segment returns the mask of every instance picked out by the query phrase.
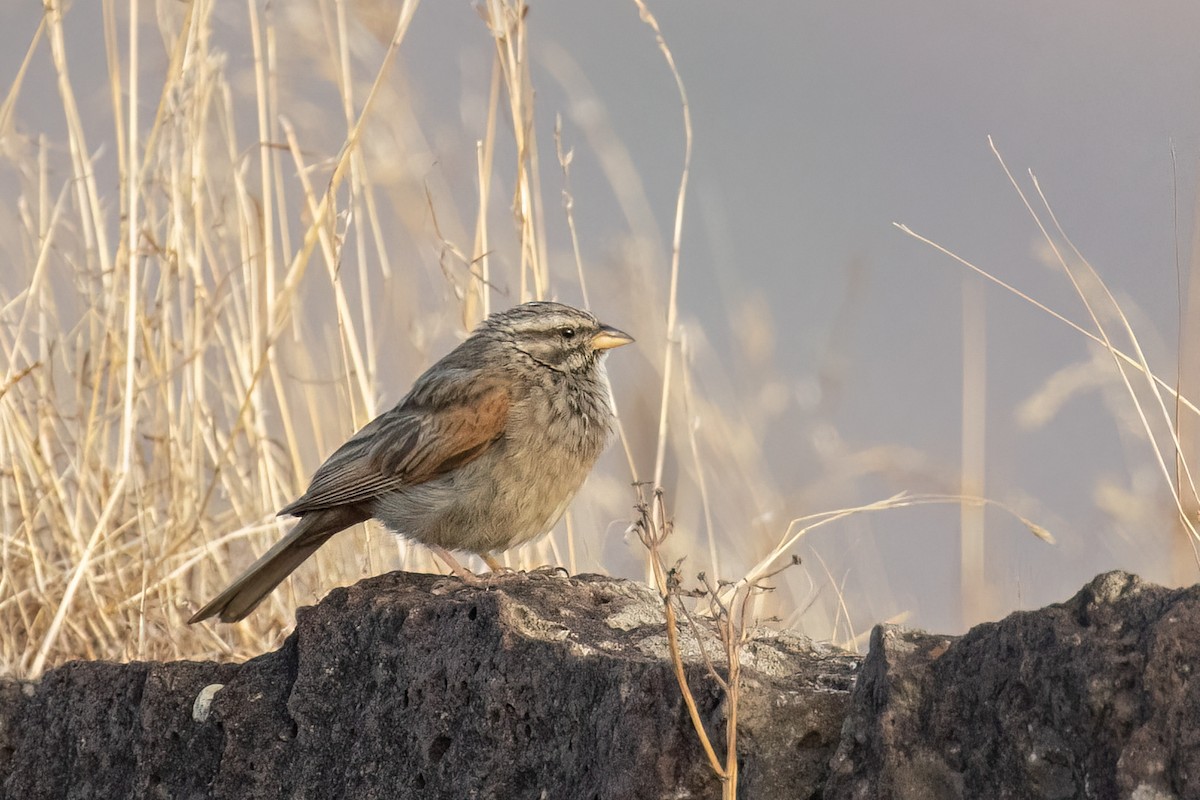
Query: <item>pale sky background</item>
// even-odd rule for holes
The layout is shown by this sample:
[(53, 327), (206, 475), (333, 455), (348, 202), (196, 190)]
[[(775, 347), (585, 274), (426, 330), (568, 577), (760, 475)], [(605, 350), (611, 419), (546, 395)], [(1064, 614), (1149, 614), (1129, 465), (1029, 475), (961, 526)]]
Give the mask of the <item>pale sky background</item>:
[[(684, 323), (714, 343), (713, 374), (702, 387), (736, 404), (739, 393), (757, 390), (734, 362), (738, 308), (768, 308), (774, 341), (770, 364), (787, 395), (787, 406), (761, 435), (775, 485), (799, 498), (787, 513), (802, 514), (873, 500), (901, 490), (942, 491), (955, 476), (961, 452), (962, 286), (979, 278), (891, 226), (908, 224), (1080, 323), (1087, 316), (1063, 276), (1044, 265), (1038, 233), (988, 147), (990, 134), (1018, 177), (1033, 168), (1068, 233), (1120, 299), (1158, 372), (1173, 381), (1177, 354), (1177, 240), (1186, 276), (1191, 249), (1200, 132), (1199, 3), (1084, 0), (1004, 2), (719, 3), (690, 1), (652, 3), (689, 93), (696, 139), (684, 237), (680, 305)], [(1197, 568), (1172, 552), (1169, 495), (1146, 442), (1126, 427), (1130, 404), (1120, 392), (1082, 391), (1039, 429), (1018, 426), (1013, 411), (1062, 369), (1093, 360), (1096, 351), (1081, 336), (997, 287), (984, 291), (987, 333), (987, 494), (1052, 530), (1059, 544), (1049, 548), (1002, 512), (987, 512), (991, 616), (1066, 598), (1097, 572), (1123, 567), (1160, 582), (1194, 582)], [(583, 76), (641, 178), (657, 228), (669, 237), (682, 153), (679, 104), (673, 80), (632, 3), (533, 2), (529, 19), (547, 202), (558, 199), (552, 132), (557, 113), (574, 148), (573, 191), (584, 250), (602, 261), (606, 240), (628, 232), (579, 123), (584, 97), (560, 84), (566, 57)], [(817, 533), (809, 541), (845, 585), (859, 627), (908, 609), (911, 624), (949, 632), (963, 628), (958, 602), (958, 511), (952, 508), (891, 512)], [(486, 92), (490, 57), (476, 12), (467, 1), (426, 0), (400, 54), (441, 171), (469, 202), (478, 95)], [(831, 436), (849, 450), (896, 445), (925, 455), (910, 471), (857, 479), (824, 496), (801, 493), (823, 479), (819, 451)], [(107, 108), (98, 3), (77, 1), (68, 19), (77, 36), (75, 91), (95, 98), (89, 113)], [(7, 2), (0, 9), (0, 77), (10, 84), (38, 21), (41, 4)], [(44, 56), (19, 109), (21, 129), (61, 136), (60, 112)], [(1097, 506), (1098, 485), (1116, 486), (1143, 503), (1119, 518)], [(250, 53), (237, 51), (245, 10), (225, 11), (231, 63), (248, 67)], [(339, 113), (315, 85), (314, 112)], [(1178, 199), (1172, 181), (1171, 142), (1178, 153)], [(556, 223), (550, 234), (561, 247), (566, 231)], [(879, 575), (886, 575), (887, 593), (872, 592)], [(619, 386), (623, 367), (613, 359), (613, 382)], [(620, 309), (598, 308), (616, 322)]]

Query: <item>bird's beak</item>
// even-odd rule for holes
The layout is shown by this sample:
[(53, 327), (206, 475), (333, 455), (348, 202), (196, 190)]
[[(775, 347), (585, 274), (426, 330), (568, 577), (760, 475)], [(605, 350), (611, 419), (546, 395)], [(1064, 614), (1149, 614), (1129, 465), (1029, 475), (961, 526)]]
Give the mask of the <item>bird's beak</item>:
[(603, 324), (600, 329), (592, 338), (591, 342), (594, 349), (603, 351), (631, 343), (634, 341), (633, 337), (615, 328)]

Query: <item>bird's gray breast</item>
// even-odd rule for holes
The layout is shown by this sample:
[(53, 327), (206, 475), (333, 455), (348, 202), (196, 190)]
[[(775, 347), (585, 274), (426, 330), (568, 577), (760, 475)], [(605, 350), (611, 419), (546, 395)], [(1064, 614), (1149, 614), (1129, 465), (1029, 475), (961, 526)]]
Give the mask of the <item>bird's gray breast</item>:
[(513, 398), (503, 435), (479, 458), (429, 482), (380, 499), (374, 514), (395, 530), (423, 542), (479, 553), (509, 549), (547, 532), (559, 520), (612, 436), (614, 417), (608, 379), (601, 365), (586, 374), (542, 373)]

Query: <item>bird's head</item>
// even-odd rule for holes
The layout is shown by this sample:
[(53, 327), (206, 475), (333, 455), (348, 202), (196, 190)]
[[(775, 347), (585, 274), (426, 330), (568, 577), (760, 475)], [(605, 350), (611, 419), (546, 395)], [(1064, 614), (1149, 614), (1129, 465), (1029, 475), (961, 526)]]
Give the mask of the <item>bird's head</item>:
[(591, 313), (559, 303), (539, 301), (526, 303), (490, 316), (481, 327), (499, 334), (540, 364), (564, 372), (579, 372), (591, 369), (607, 350), (633, 342), (633, 338), (620, 330), (602, 323)]

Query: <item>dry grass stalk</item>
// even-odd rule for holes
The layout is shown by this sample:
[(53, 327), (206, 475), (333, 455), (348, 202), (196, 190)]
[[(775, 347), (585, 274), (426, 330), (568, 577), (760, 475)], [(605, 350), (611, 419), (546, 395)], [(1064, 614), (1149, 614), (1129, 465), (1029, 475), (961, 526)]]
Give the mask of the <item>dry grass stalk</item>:
[[(1154, 461), (1172, 497), (1180, 525), (1190, 545), (1195, 562), (1200, 567), (1200, 533), (1184, 499), (1198, 496), (1192, 469), (1183, 454), (1187, 452), (1180, 441), (1178, 415), (1183, 411), (1200, 417), (1198, 407), (1152, 369), (1130, 321), (1099, 274), (1069, 238), (1058, 220), (1035, 175), (1030, 170), (1029, 177), (1042, 208), (1039, 212), (1011, 172), (990, 136), (989, 144), (1001, 167), (1036, 226), (1044, 242), (1083, 304), (1092, 325), (1090, 330), (1060, 314), (983, 269), (903, 225), (896, 224), (900, 230), (946, 254), (961, 264), (1033, 305), (1101, 346), (1111, 357), (1121, 384), (1130, 398), (1143, 435), (1150, 446)], [(1122, 336), (1127, 344), (1121, 347), (1116, 341)]]
[[(723, 783), (723, 797), (736, 797), (736, 749), (732, 769), (718, 757), (702, 720), (685, 672), (679, 640), (678, 612), (680, 585), (676, 568), (667, 568), (663, 559), (662, 546), (674, 526), (666, 513), (662, 490), (655, 490), (653, 507), (640, 497), (636, 509), (638, 517), (635, 523), (635, 530), (649, 557), (649, 566), (663, 602), (669, 648), (675, 675), (693, 726), (712, 770)], [(737, 693), (736, 668), (732, 662), (728, 666), (729, 681), (723, 678), (711, 667), (711, 673), (727, 695), (731, 710), (726, 719), (734, 724), (731, 730), (727, 725), (727, 737), (736, 748), (736, 711)]]
[[(394, 143), (419, 134), (394, 88), (394, 58), (413, 17), (414, 1), (393, 9), (381, 50), (365, 45), (347, 4), (316, 0), (304, 7), (245, 5), (249, 80), (238, 83), (213, 33), (214, 2), (197, 1), (159, 14), (157, 37), (136, 8), (104, 3), (105, 71), (111, 106), (97, 119), (79, 114), (60, 5), (49, 5), (0, 110), (0, 162), (19, 185), (18, 230), (0, 233), (28, 256), (0, 281), (0, 351), (8, 357), (0, 374), (0, 618), (0, 670), (30, 676), (67, 658), (186, 658), (251, 655), (277, 642), (311, 583), (322, 590), (397, 563), (359, 565), (352, 541), (333, 544), (250, 620), (232, 629), (189, 629), (180, 624), (196, 600), (212, 593), (281, 532), (270, 512), (296, 495), (314, 464), (379, 407), (381, 370), (400, 368), (400, 380), (409, 380), (432, 355), (425, 345), (446, 330), (442, 310), (404, 308), (412, 322), (383, 359), (378, 345), (397, 336), (376, 314), (392, 273), (396, 244), (381, 216), (397, 212), (418, 244), (440, 239), (446, 259), (443, 277), (460, 300), (464, 328), (490, 311), (495, 291), (506, 304), (551, 293), (524, 4), (493, 1), (485, 9), (495, 55), (484, 132), (474, 151), (479, 195), (471, 247), (457, 247), (458, 219), (437, 230), (446, 210), (444, 185), (426, 179), (417, 202), (393, 168)], [(12, 127), (38, 46), (47, 49), (66, 124), (63, 150), (71, 165), (65, 179), (55, 173), (56, 152), (44, 136), (25, 141)], [(518, 154), (512, 216), (518, 259), (512, 267), (490, 253), (497, 225), (493, 188), (508, 182), (493, 173), (496, 152), (506, 145), (501, 96), (518, 122), (508, 142)], [(317, 143), (330, 126), (296, 112), (296, 65), (325, 67), (336, 90), (344, 128), (332, 150)], [(577, 546), (571, 524), (564, 553), (555, 538), (511, 557), (522, 565), (570, 561), (595, 570), (597, 554)], [(391, 536), (403, 567), (429, 568), (426, 555)], [(633, 272), (632, 294), (651, 303), (655, 271)], [(115, 142), (115, 183), (91, 141)], [(167, 56), (163, 71), (147, 70), (157, 39)], [(583, 245), (576, 236), (576, 276), (585, 295)], [(522, 298), (507, 296), (508, 278), (524, 286)], [(410, 270), (405, 283), (426, 280)]]
[[(549, 72), (573, 100), (555, 133), (566, 224), (560, 247), (548, 236), (533, 105), (538, 59), (523, 3), (488, 0), (473, 34), (492, 67), (480, 70), (479, 123), (465, 145), (476, 194), (458, 214), (450, 182), (435, 164), (454, 154), (432, 147), (396, 61), (417, 3), (386, 8), (380, 28), (367, 31), (356, 4), (326, 0), (234, 7), (205, 0), (161, 6), (154, 20), (110, 0), (102, 5), (106, 61), (81, 65), (62, 22), (63, 6), (52, 2), (32, 30), (29, 52), (0, 106), (0, 179), (14, 183), (13, 225), (1, 216), (0, 243), (20, 256), (0, 283), (0, 476), (0, 671), (27, 676), (71, 658), (240, 658), (274, 647), (290, 627), (296, 607), (335, 586), (390, 567), (433, 568), (422, 549), (367, 529), (336, 539), (250, 619), (236, 626), (187, 628), (182, 620), (282, 533), (272, 511), (294, 498), (317, 463), (491, 308), (539, 295), (574, 300), (574, 290), (638, 335), (640, 358), (621, 361), (618, 395), (643, 396), (640, 386), (660, 386), (661, 396), (642, 406), (626, 400), (619, 429), (630, 476), (667, 484), (681, 528), (666, 550), (693, 553), (713, 577), (749, 573), (738, 592), (773, 572), (802, 533), (790, 527), (780, 543), (778, 523), (827, 498), (828, 485), (776, 487), (765, 465), (760, 432), (796, 409), (780, 403), (775, 365), (765, 356), (730, 384), (773, 387), (717, 399), (723, 373), (698, 327), (686, 328), (677, 301), (692, 132), (686, 92), (656, 19), (637, 2), (676, 83), (683, 116), (683, 162), (669, 236), (660, 234), (632, 154), (604, 122), (604, 101), (566, 73)], [(587, 570), (636, 575), (641, 557), (617, 536), (627, 515), (627, 479), (618, 467), (598, 470), (575, 505), (566, 531), (508, 556), (510, 565), (565, 563)], [(574, 222), (571, 137), (579, 133), (599, 164), (629, 230), (594, 234)], [(62, 135), (20, 132), (23, 95), (38, 68), (46, 70), (62, 111)], [(824, 596), (792, 605), (784, 583), (774, 596), (750, 593), (753, 615), (785, 613), (825, 631), (847, 604)], [(890, 469), (874, 449), (839, 455), (819, 471), (839, 488)], [(110, 103), (79, 109), (75, 76), (99, 71)], [(213, 22), (221, 14), (245, 13), (244, 26)], [(714, 580), (718, 600), (732, 610), (728, 584)]]
[[(657, 588), (663, 601), (666, 632), (673, 670), (692, 724), (710, 767), (722, 784), (722, 797), (726, 800), (735, 800), (738, 792), (737, 726), (742, 687), (741, 681), (742, 649), (750, 640), (753, 627), (750, 611), (752, 599), (772, 589), (765, 582), (789, 567), (800, 564), (799, 557), (754, 581), (742, 581), (729, 595), (722, 592), (726, 587), (714, 582), (703, 572), (697, 576), (702, 588), (685, 592), (680, 581), (680, 561), (668, 569), (663, 558), (662, 546), (675, 527), (667, 513), (661, 489), (655, 491), (652, 501), (646, 502), (639, 484), (634, 528), (647, 553)], [(680, 641), (679, 616), (684, 619), (696, 643), (707, 673), (724, 695), (726, 714), (724, 730), (725, 746), (723, 756), (719, 756), (704, 724), (686, 673)], [(713, 631), (721, 645), (723, 664), (714, 661), (707, 650), (705, 627)], [(701, 599), (704, 613), (699, 615), (689, 610), (683, 600), (684, 596)]]

